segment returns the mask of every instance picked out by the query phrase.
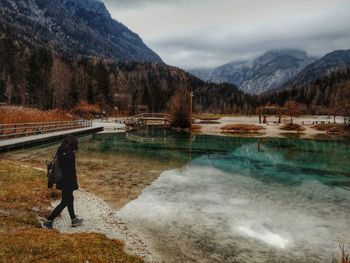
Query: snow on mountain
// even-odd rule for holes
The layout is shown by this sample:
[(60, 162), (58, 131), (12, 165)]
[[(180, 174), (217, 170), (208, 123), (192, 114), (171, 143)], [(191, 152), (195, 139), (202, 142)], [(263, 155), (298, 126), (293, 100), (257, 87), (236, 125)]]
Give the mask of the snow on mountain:
[(314, 61), (314, 59), (307, 56), (306, 52), (300, 50), (288, 49), (283, 50), (273, 50), (268, 52), (252, 61), (233, 62), (222, 66), (215, 69), (208, 79), (210, 82), (221, 83), (226, 82), (234, 84), (244, 91), (251, 94), (259, 94), (269, 90), (277, 88), (295, 76), (306, 66)]

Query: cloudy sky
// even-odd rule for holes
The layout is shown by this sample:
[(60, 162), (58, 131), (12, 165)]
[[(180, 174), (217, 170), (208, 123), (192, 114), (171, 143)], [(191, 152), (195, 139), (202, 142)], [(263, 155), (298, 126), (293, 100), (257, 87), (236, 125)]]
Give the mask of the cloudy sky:
[(321, 56), (330, 51), (337, 49), (350, 49), (350, 0), (246, 0), (242, 1), (234, 0), (103, 0), (113, 17), (140, 35), (146, 44), (162, 57), (167, 64), (174, 65), (185, 69), (202, 68), (212, 68), (233, 61), (251, 59), (271, 49), (296, 48), (306, 50), (310, 56)]

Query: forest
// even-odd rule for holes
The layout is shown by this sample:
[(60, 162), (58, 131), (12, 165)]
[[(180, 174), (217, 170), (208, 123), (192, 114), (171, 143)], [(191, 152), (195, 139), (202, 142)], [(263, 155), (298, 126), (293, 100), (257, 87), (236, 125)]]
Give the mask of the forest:
[(148, 105), (149, 111), (156, 112), (170, 111), (172, 97), (178, 94), (183, 94), (182, 89), (188, 90), (187, 95), (193, 91), (194, 111), (200, 113), (241, 114), (255, 114), (256, 108), (260, 106), (277, 104), (283, 106), (286, 102), (291, 101), (298, 103), (306, 114), (330, 114), (349, 115), (350, 87), (350, 67), (336, 71), (329, 75), (320, 78), (310, 83), (296, 86), (288, 86), (283, 90), (257, 96), (247, 95), (232, 84), (217, 84), (205, 82), (180, 69), (163, 64), (132, 62), (118, 62), (90, 57), (73, 58), (60, 56), (46, 48), (31, 47), (12, 37), (10, 31), (0, 37), (0, 102), (8, 104), (19, 105), (43, 109), (58, 109), (69, 110), (82, 102), (98, 105), (107, 112), (113, 109), (120, 111), (128, 111), (132, 114), (137, 105)]
[(132, 109), (137, 105), (148, 105), (150, 111), (157, 112), (167, 111), (171, 98), (177, 89), (184, 88), (194, 93), (194, 107), (196, 111), (204, 111), (220, 113), (243, 113), (248, 114), (254, 112), (255, 105), (250, 96), (245, 94), (232, 85), (226, 84), (216, 84), (206, 83), (192, 76), (180, 69), (163, 64), (131, 62), (119, 62), (104, 60), (97, 58), (84, 58), (74, 59), (60, 56), (45, 48), (32, 48), (22, 45), (19, 41), (3, 36), (0, 40), (0, 101), (8, 104), (21, 105), (43, 109), (70, 109), (80, 102), (85, 101), (90, 104), (97, 104), (106, 110), (116, 108), (121, 111)]
[(350, 106), (350, 66), (333, 72), (329, 75), (321, 77), (309, 83), (292, 86), (286, 86), (283, 90), (265, 94), (259, 97), (259, 105), (276, 104), (283, 107), (287, 101), (293, 101), (299, 104), (305, 113), (312, 114), (334, 115), (333, 114), (345, 115)]

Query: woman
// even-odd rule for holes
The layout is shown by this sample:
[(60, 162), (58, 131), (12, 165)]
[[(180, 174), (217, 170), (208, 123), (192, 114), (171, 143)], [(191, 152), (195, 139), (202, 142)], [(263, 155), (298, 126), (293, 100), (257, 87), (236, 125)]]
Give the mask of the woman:
[(73, 191), (77, 190), (78, 186), (76, 173), (75, 158), (75, 153), (78, 149), (78, 140), (72, 135), (68, 135), (63, 141), (61, 145), (57, 151), (58, 163), (60, 167), (63, 177), (61, 181), (56, 184), (56, 188), (62, 191), (62, 199), (60, 203), (52, 212), (43, 225), (44, 228), (52, 229), (53, 221), (62, 211), (66, 207), (68, 208), (69, 214), (72, 222), (71, 226), (74, 227), (80, 226), (82, 224), (83, 220), (76, 217), (73, 204), (74, 200)]

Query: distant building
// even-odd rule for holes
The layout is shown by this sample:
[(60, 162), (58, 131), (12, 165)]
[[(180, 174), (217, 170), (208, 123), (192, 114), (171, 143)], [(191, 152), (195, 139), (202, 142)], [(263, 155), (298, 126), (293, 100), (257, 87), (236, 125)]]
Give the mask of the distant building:
[(138, 114), (143, 113), (148, 113), (148, 106), (146, 105), (137, 105), (137, 109), (136, 109)]
[(148, 106), (146, 105), (137, 105), (134, 107), (130, 106), (129, 108), (129, 112), (131, 112), (133, 114), (137, 114), (148, 113)]

